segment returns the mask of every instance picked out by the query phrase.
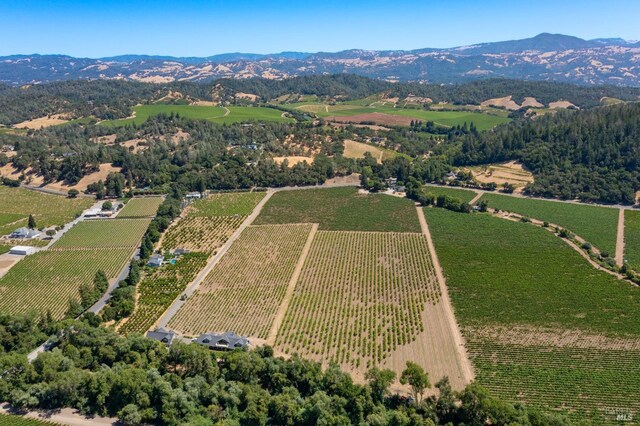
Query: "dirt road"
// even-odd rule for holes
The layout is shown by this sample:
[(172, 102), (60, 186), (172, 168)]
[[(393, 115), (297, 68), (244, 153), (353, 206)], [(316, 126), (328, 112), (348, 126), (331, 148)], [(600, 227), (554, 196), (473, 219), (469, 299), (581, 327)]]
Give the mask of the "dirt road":
[[(40, 412), (36, 411), (30, 411), (20, 417), (36, 419), (56, 423), (54, 424), (73, 426), (100, 425), (118, 425), (118, 419), (105, 417), (86, 417), (69, 408), (64, 408), (60, 410), (50, 411), (44, 411)], [(0, 408), (0, 413), (11, 414), (8, 404), (3, 404)]]
[(291, 299), (303, 266), (310, 249), (313, 240), (318, 229), (318, 224), (313, 224), (307, 240), (294, 270), (294, 272), (289, 282), (285, 295), (277, 312), (267, 338), (267, 344), (273, 346), (278, 332), (288, 308)]
[(470, 383), (475, 377), (472, 365), (468, 357), (462, 336), (456, 321), (446, 285), (445, 279), (431, 236), (422, 208), (418, 206), (417, 211), (422, 231), (426, 237), (429, 250), (435, 270), (441, 293), (441, 303), (447, 321), (456, 350), (456, 362), (463, 380), (466, 384)]
[(616, 246), (615, 259), (617, 266), (622, 267), (624, 262), (624, 209), (619, 209)]
[(483, 195), (483, 193), (477, 193), (477, 194), (468, 204), (473, 206), (474, 205), (476, 204)]

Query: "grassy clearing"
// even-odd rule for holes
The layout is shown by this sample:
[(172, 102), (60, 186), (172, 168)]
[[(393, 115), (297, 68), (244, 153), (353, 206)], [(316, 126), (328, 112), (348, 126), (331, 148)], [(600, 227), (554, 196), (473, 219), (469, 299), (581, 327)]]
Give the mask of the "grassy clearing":
[(205, 199), (196, 201), (191, 205), (188, 215), (199, 217), (230, 216), (235, 215), (248, 216), (260, 201), (265, 196), (265, 192), (239, 192), (237, 193), (227, 193), (213, 194)]
[(543, 221), (547, 221), (568, 229), (591, 243), (596, 247), (612, 255), (615, 251), (618, 215), (617, 209), (584, 205), (520, 198), (495, 194), (486, 194), (481, 198), (488, 202), (489, 207), (520, 214)]
[(133, 124), (141, 124), (151, 117), (161, 114), (178, 114), (182, 117), (197, 120), (206, 120), (218, 123), (224, 123), (228, 124), (237, 122), (252, 121), (266, 121), (293, 122), (291, 118), (282, 117), (282, 111), (271, 108), (259, 107), (228, 107), (228, 108), (213, 106), (186, 105), (152, 104), (150, 105), (140, 105), (133, 108), (136, 117), (122, 119), (105, 121), (99, 124), (106, 126), (115, 127)]
[(136, 198), (129, 200), (123, 208), (118, 214), (117, 218), (138, 218), (151, 217), (155, 216), (159, 206), (163, 203), (163, 198), (159, 197), (149, 197), (147, 198)]
[(463, 202), (469, 203), (477, 194), (476, 192), (470, 190), (448, 187), (425, 186), (425, 190), (429, 193), (433, 194), (437, 196), (444, 195), (457, 198)]
[(75, 225), (60, 238), (51, 248), (51, 250), (75, 249), (80, 248), (86, 249), (91, 248), (108, 248), (127, 247), (131, 250), (138, 245), (151, 220), (149, 219), (107, 219), (105, 220), (89, 220), (83, 221)]
[(43, 314), (49, 310), (55, 318), (59, 319), (63, 317), (68, 307), (69, 299), (79, 300), (79, 289), (82, 284), (90, 284), (98, 270), (104, 271), (109, 278), (115, 278), (130, 258), (132, 248), (113, 248), (109, 250), (54, 250), (42, 251), (26, 257), (13, 266), (5, 276), (0, 279), (0, 312), (11, 314), (26, 313), (32, 311)]
[(310, 224), (296, 224), (292, 225), (256, 226), (248, 227), (206, 278), (196, 293), (191, 296), (170, 322), (169, 327), (188, 335), (192, 335), (209, 331), (223, 332), (232, 330), (241, 334), (262, 338), (266, 338), (285, 293), (286, 289), (311, 229)]
[(364, 158), (364, 154), (368, 152), (377, 160), (381, 161), (394, 158), (397, 156), (403, 156), (410, 159), (410, 157), (387, 148), (349, 140), (345, 140), (344, 146), (345, 147), (343, 156), (347, 158)]
[(12, 214), (18, 216), (27, 216), (31, 213), (36, 220), (38, 226), (43, 227), (55, 225), (63, 225), (78, 216), (84, 210), (93, 204), (94, 200), (87, 198), (70, 199), (62, 196), (47, 194), (22, 188), (14, 188), (0, 185), (0, 215)]
[[(605, 421), (607, 408), (625, 407), (638, 412), (640, 405), (635, 398), (640, 371), (640, 290), (595, 269), (561, 240), (545, 230), (524, 223), (508, 221), (481, 214), (459, 214), (440, 209), (425, 209), (438, 254), (444, 269), (457, 317), (467, 341), (467, 347), (476, 368), (479, 382), (501, 397), (551, 409), (570, 411), (575, 418), (593, 418), (597, 425)], [(504, 330), (522, 326), (531, 330), (531, 339), (512, 343), (505, 338)], [(577, 343), (562, 343), (567, 333), (587, 334), (592, 337)], [(542, 331), (549, 328), (559, 330), (559, 337), (535, 341)], [(628, 348), (605, 342), (625, 339), (632, 343)]]
[(625, 233), (624, 237), (625, 241), (624, 253), (624, 257), (631, 267), (637, 270), (640, 270), (640, 211), (635, 211), (627, 210), (625, 213)]
[(349, 187), (342, 188), (296, 190), (276, 192), (266, 204), (254, 223), (258, 224), (311, 223), (319, 223), (319, 229), (324, 230), (381, 231), (400, 232), (421, 232), (413, 201), (407, 199), (378, 194), (358, 194), (357, 188)]

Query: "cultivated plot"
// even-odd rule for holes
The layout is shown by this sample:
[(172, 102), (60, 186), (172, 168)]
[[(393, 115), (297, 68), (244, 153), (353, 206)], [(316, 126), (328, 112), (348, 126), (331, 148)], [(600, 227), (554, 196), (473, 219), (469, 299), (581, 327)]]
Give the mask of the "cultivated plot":
[(357, 188), (349, 187), (325, 189), (311, 189), (276, 192), (265, 205), (255, 222), (257, 224), (308, 223), (319, 223), (319, 229), (326, 230), (374, 231), (407, 232), (420, 232), (420, 227), (414, 204), (408, 199), (379, 194), (359, 194)]
[(450, 294), (479, 382), (495, 394), (508, 400), (525, 402), (529, 405), (570, 412), (573, 417), (592, 417), (589, 411), (596, 407), (596, 422), (604, 423), (608, 409), (622, 406), (639, 413), (640, 405), (636, 398), (640, 372), (640, 289), (595, 269), (561, 239), (542, 229), (523, 223), (508, 221), (481, 214), (459, 214), (440, 209), (425, 209), (437, 252), (445, 273)]
[(134, 198), (128, 201), (127, 203), (118, 214), (118, 219), (129, 218), (142, 218), (155, 216), (159, 206), (163, 201), (163, 197), (150, 197), (146, 198)]
[(112, 248), (108, 250), (82, 250), (44, 251), (28, 256), (13, 266), (5, 276), (0, 279), (0, 312), (12, 314), (24, 313), (34, 311), (40, 314), (50, 311), (55, 318), (59, 319), (63, 317), (68, 307), (69, 300), (79, 300), (79, 289), (82, 284), (91, 284), (98, 269), (104, 271), (108, 278), (115, 278), (125, 265), (131, 256), (131, 248)]
[(238, 192), (234, 193), (227, 193), (211, 194), (206, 199), (194, 201), (189, 208), (188, 216), (203, 216), (207, 217), (220, 216), (232, 216), (236, 215), (243, 216), (248, 216), (265, 195), (265, 192)]
[(640, 270), (640, 211), (626, 210), (624, 218), (624, 258), (634, 270)]
[[(426, 239), (422, 234), (371, 232), (343, 232), (319, 231), (314, 239), (284, 321), (278, 334), (276, 347), (287, 353), (294, 353), (325, 362), (334, 361), (349, 369), (363, 372), (374, 366), (379, 366), (396, 352), (416, 340), (424, 330), (423, 313), (427, 304), (437, 304), (440, 294), (429, 255)], [(428, 364), (428, 360), (414, 359), (423, 365)], [(420, 354), (413, 355), (420, 359)]]
[(448, 187), (429, 186), (425, 186), (424, 190), (428, 193), (434, 194), (436, 197), (441, 195), (445, 195), (451, 197), (456, 198), (463, 202), (468, 203), (474, 199), (478, 195), (475, 191), (464, 189)]
[(224, 256), (208, 275), (195, 294), (191, 296), (169, 323), (169, 327), (187, 335), (193, 335), (210, 331), (217, 332), (234, 331), (240, 334), (265, 339), (269, 331), (312, 227), (309, 223), (288, 225), (253, 226), (247, 227)]
[(615, 252), (618, 217), (618, 209), (560, 202), (521, 198), (495, 194), (485, 194), (481, 199), (487, 201), (489, 207), (520, 214), (532, 218), (552, 223), (565, 228), (585, 239), (599, 249), (613, 256)]
[(103, 249), (123, 247), (132, 249), (138, 245), (150, 222), (150, 219), (105, 219), (101, 220), (87, 220), (80, 222), (74, 226), (61, 237), (50, 249), (53, 250), (76, 249), (80, 248), (91, 249)]
[(187, 216), (179, 220), (176, 224), (168, 229), (163, 237), (161, 245), (163, 249), (169, 250), (179, 248), (183, 248), (193, 251), (210, 253), (223, 245), (246, 218), (246, 216), (219, 216), (215, 217)]

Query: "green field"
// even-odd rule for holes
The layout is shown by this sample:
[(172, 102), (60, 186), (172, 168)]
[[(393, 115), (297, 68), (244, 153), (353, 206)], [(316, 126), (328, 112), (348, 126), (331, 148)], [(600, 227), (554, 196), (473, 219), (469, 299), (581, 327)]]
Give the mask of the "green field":
[(4, 414), (0, 414), (0, 426), (45, 426), (58, 425), (58, 423), (51, 422), (37, 419), (33, 419), (17, 415)]
[(333, 105), (307, 103), (291, 104), (287, 104), (287, 107), (315, 113), (320, 117), (341, 116), (348, 116), (371, 113), (375, 112), (410, 117), (424, 121), (433, 121), (434, 123), (449, 127), (457, 125), (462, 125), (466, 122), (468, 126), (472, 121), (479, 130), (487, 130), (492, 128), (499, 124), (505, 123), (511, 121), (508, 118), (479, 112), (467, 111), (437, 111), (407, 108), (395, 108), (391, 106), (378, 104), (369, 106), (363, 105), (358, 105), (357, 101), (348, 103)]
[(608, 409), (625, 408), (640, 413), (640, 402), (636, 399), (640, 374), (640, 289), (595, 269), (560, 239), (545, 230), (523, 223), (504, 220), (481, 214), (462, 214), (434, 208), (425, 210), (439, 258), (442, 264), (458, 321), (461, 326), (480, 383), (497, 395), (513, 401), (522, 401), (532, 405), (572, 412), (575, 417), (594, 417), (597, 425), (609, 420), (605, 414)]
[(597, 248), (608, 253), (613, 256), (615, 251), (618, 215), (617, 209), (559, 202), (520, 198), (495, 194), (486, 194), (480, 199), (488, 201), (489, 207), (520, 214), (532, 218), (553, 223), (569, 230), (588, 241)]
[(324, 230), (381, 231), (400, 232), (420, 232), (420, 227), (414, 203), (408, 199), (379, 194), (358, 194), (357, 188), (349, 187), (326, 189), (309, 189), (278, 192), (271, 197), (254, 223), (259, 224), (312, 223), (319, 223), (319, 229)]
[(640, 271), (640, 211), (628, 210), (625, 213), (625, 219), (624, 238), (625, 242), (624, 251), (624, 258), (634, 270)]
[[(87, 198), (70, 199), (62, 196), (53, 195), (22, 188), (14, 188), (0, 185), (0, 217), (9, 219), (14, 218), (19, 219), (20, 216), (26, 217), (31, 213), (36, 220), (38, 227), (45, 227), (55, 225), (63, 225), (72, 220), (84, 210), (90, 207), (94, 202), (94, 200)], [(1, 230), (9, 229), (9, 232), (14, 229), (25, 225), (20, 223), (14, 227), (4, 225)]]
[(248, 216), (260, 201), (265, 196), (265, 192), (240, 192), (236, 193), (227, 193), (213, 194), (205, 199), (195, 201), (191, 206), (189, 212), (189, 216), (207, 217), (222, 216), (231, 216), (235, 215)]
[(51, 250), (60, 250), (81, 248), (85, 249), (90, 248), (112, 248), (129, 247), (131, 250), (138, 245), (150, 222), (150, 219), (99, 219), (97, 220), (86, 220), (79, 223), (74, 226), (61, 237), (51, 248)]
[(50, 311), (55, 318), (59, 319), (63, 317), (68, 307), (69, 299), (79, 299), (79, 289), (82, 284), (91, 284), (98, 269), (104, 271), (109, 278), (115, 278), (129, 260), (132, 253), (132, 248), (113, 248), (108, 250), (89, 250), (85, 249), (71, 250), (46, 250), (27, 256), (14, 265), (0, 280), (0, 313), (18, 314), (33, 311), (42, 314)]
[(425, 186), (424, 189), (427, 193), (435, 194), (436, 196), (445, 195), (456, 198), (463, 202), (468, 203), (477, 196), (477, 193), (471, 190), (449, 187)]
[(159, 206), (163, 201), (163, 197), (148, 197), (146, 198), (135, 198), (128, 201), (127, 203), (117, 215), (118, 219), (127, 218), (136, 218), (151, 217), (155, 216)]
[(99, 124), (106, 126), (122, 126), (130, 124), (141, 124), (151, 117), (161, 114), (178, 114), (182, 117), (197, 120), (206, 120), (218, 123), (224, 123), (228, 124), (232, 123), (250, 121), (264, 121), (293, 122), (291, 118), (282, 117), (282, 111), (271, 108), (261, 107), (228, 107), (189, 105), (149, 104), (151, 105), (140, 105), (133, 108), (136, 117), (105, 121)]

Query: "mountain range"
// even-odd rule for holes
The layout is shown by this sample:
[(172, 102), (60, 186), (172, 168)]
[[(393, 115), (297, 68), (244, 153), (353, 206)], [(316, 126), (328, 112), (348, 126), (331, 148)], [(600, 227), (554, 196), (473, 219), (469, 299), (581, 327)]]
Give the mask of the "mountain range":
[(16, 55), (0, 57), (0, 82), (12, 85), (21, 85), (73, 79), (123, 79), (158, 83), (174, 81), (208, 81), (221, 78), (253, 78), (282, 79), (299, 75), (349, 73), (390, 81), (411, 81), (435, 83), (456, 83), (482, 78), (502, 77), (515, 79), (557, 81), (591, 85), (606, 84), (625, 86), (640, 86), (640, 42), (613, 38), (587, 40), (567, 35), (543, 33), (527, 39), (486, 43), (450, 48), (428, 48), (413, 50), (390, 50), (378, 51), (353, 49), (332, 53), (283, 52), (275, 54), (230, 53), (204, 57), (185, 57), (128, 55), (100, 58), (78, 58), (62, 55)]

